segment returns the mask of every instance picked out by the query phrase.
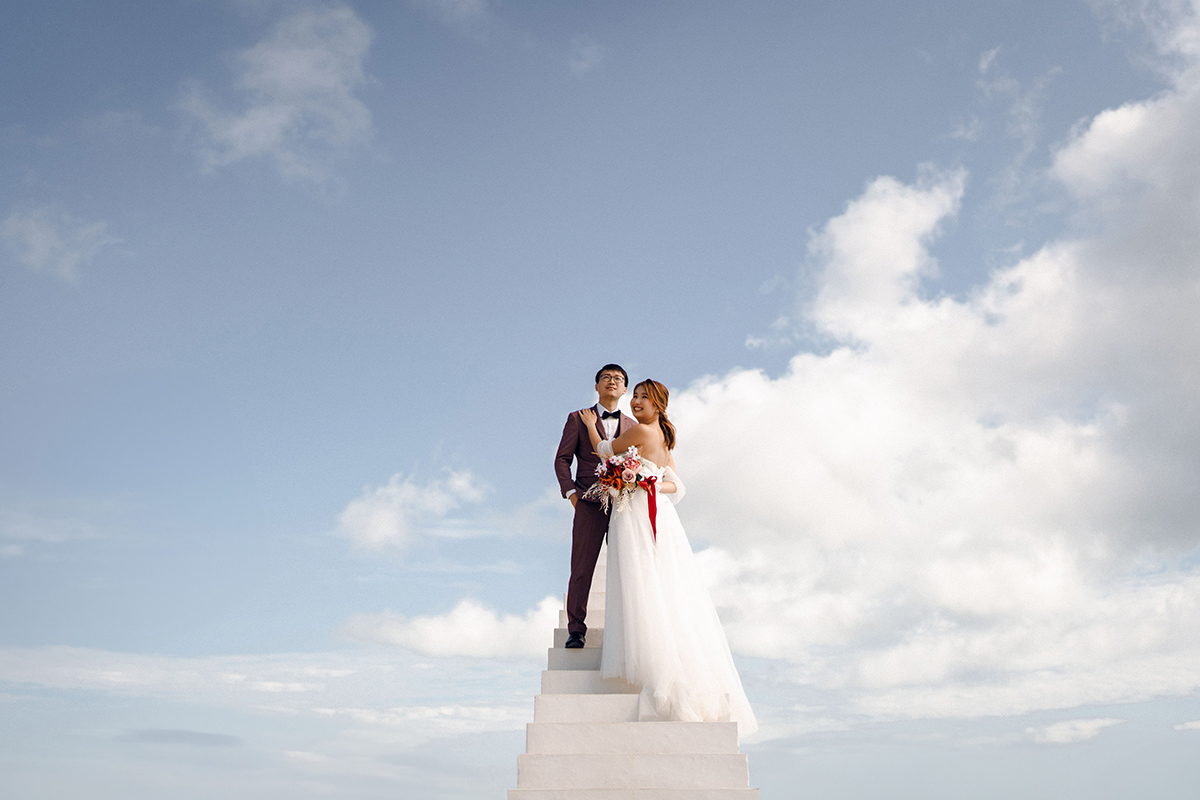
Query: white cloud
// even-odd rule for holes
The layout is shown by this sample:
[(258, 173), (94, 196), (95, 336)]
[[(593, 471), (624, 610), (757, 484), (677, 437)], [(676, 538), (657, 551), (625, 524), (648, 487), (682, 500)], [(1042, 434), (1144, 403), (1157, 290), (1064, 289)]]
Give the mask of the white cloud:
[(591, 70), (600, 64), (604, 56), (604, 51), (603, 47), (587, 36), (581, 36), (572, 40), (568, 64), (570, 71), (575, 74), (581, 74)]
[(122, 239), (109, 235), (106, 222), (85, 222), (65, 213), (43, 207), (24, 212), (14, 211), (0, 225), (0, 238), (16, 260), (33, 271), (49, 274), (67, 283), (78, 282), (80, 268), (87, 265), (106, 247), (119, 243)]
[(1095, 718), (1091, 719), (1076, 719), (1063, 721), (1041, 728), (1027, 728), (1025, 733), (1036, 742), (1054, 744), (1068, 744), (1088, 740), (1096, 737), (1104, 729), (1122, 723), (1126, 720), (1115, 718)]
[[(743, 369), (698, 382), (671, 400), (682, 438), (677, 460), (692, 490), (680, 510), (694, 537), (715, 545), (701, 556), (736, 651), (788, 661), (799, 683), (829, 693), (829, 702), (876, 717), (969, 716), (1128, 701), (1200, 689), (1200, 571), (1188, 556), (1200, 547), (1200, 319), (1200, 161), (1200, 68), (1188, 65), (1163, 94), (1099, 114), (1057, 152), (1052, 173), (1073, 199), (1077, 232), (999, 271), (964, 298), (930, 297), (922, 286), (938, 269), (930, 247), (967, 190), (964, 174), (929, 172), (913, 186), (881, 177), (811, 237), (818, 286), (802, 303), (803, 318), (828, 350), (798, 354), (778, 378)], [(1168, 42), (1190, 41), (1199, 29), (1193, 17)]]
[(465, 504), (480, 502), (484, 494), (469, 471), (455, 472), (451, 471), (445, 480), (436, 480), (422, 486), (396, 473), (385, 486), (364, 488), (362, 495), (349, 503), (339, 516), (338, 532), (360, 547), (374, 549), (406, 546), (420, 530), (451, 529), (455, 521), (447, 518), (449, 513)]
[(478, 658), (519, 658), (544, 656), (546, 649), (552, 645), (552, 631), (557, 625), (560, 600), (548, 596), (539, 605), (522, 616), (502, 615), (473, 599), (464, 599), (446, 614), (411, 618), (392, 612), (354, 615), (344, 626), (346, 636), (360, 641), (393, 644), (437, 656), (468, 656)]
[(1173, 726), (1175, 730), (1200, 730), (1200, 720), (1186, 722)]
[(372, 31), (350, 8), (339, 7), (298, 12), (279, 23), (264, 40), (233, 57), (236, 90), (241, 99), (241, 111), (230, 112), (219, 108), (200, 85), (186, 87), (180, 106), (201, 125), (201, 161), (209, 170), (246, 159), (262, 157), (271, 159), (282, 178), (320, 183), (330, 179), (333, 163), (353, 148), (365, 144), (371, 136), (371, 113), (356, 94), (366, 79), (362, 65), (372, 41)]

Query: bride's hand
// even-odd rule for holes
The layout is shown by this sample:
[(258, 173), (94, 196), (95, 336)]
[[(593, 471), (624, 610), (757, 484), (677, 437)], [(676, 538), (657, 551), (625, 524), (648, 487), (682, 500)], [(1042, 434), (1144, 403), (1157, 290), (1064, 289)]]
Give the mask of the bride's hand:
[(593, 426), (598, 418), (593, 408), (587, 408), (579, 411), (580, 417), (585, 424), (589, 426)]

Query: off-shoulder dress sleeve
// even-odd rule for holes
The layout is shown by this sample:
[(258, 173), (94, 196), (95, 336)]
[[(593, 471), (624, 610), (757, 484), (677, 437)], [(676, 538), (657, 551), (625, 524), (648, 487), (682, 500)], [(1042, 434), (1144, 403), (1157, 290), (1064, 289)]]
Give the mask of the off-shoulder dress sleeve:
[(676, 472), (669, 465), (664, 468), (664, 479), (675, 483), (676, 489), (675, 493), (660, 494), (670, 499), (672, 503), (678, 504), (682, 499), (686, 492), (686, 488)]

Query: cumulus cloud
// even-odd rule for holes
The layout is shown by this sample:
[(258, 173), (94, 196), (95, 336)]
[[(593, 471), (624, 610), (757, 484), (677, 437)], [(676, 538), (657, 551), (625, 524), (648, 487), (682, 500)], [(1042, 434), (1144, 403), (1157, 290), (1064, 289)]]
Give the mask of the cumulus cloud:
[(788, 661), (798, 683), (827, 691), (850, 712), (885, 717), (1008, 714), (1193, 692), (1200, 684), (1200, 573), (1191, 557), (1200, 545), (1200, 316), (1200, 161), (1200, 67), (1185, 46), (1200, 32), (1194, 11), (1161, 41), (1192, 57), (1164, 93), (1097, 114), (1057, 151), (1051, 173), (1073, 201), (1071, 232), (994, 273), (964, 298), (929, 296), (939, 230), (956, 212), (968, 186), (964, 173), (928, 171), (912, 185), (881, 177), (812, 235), (809, 246), (817, 287), (801, 299), (799, 313), (825, 349), (797, 354), (780, 377), (743, 369), (697, 382), (671, 399), (682, 437), (677, 459), (692, 490), (680, 510), (694, 537), (713, 545), (701, 558), (737, 652)]
[(1125, 720), (1117, 718), (1095, 718), (1091, 719), (1076, 719), (1063, 721), (1040, 728), (1026, 728), (1026, 734), (1036, 742), (1052, 744), (1068, 744), (1088, 740), (1096, 737), (1103, 729), (1123, 723)]
[(552, 645), (552, 631), (557, 625), (560, 601), (554, 597), (546, 597), (539, 605), (522, 616), (502, 615), (475, 600), (465, 598), (446, 614), (411, 618), (392, 612), (354, 615), (345, 625), (344, 632), (348, 637), (361, 641), (391, 644), (438, 656), (469, 656), (477, 658), (519, 658), (544, 656), (546, 649)]
[(389, 547), (402, 547), (410, 543), (420, 530), (452, 530), (456, 521), (448, 518), (450, 512), (466, 504), (478, 503), (485, 494), (469, 471), (455, 472), (451, 471), (446, 478), (420, 485), (398, 473), (392, 476), (388, 483), (379, 487), (366, 487), (360, 496), (349, 503), (339, 516), (338, 533), (360, 547), (377, 550)]
[(350, 8), (336, 8), (302, 10), (279, 23), (264, 40), (232, 57), (235, 91), (240, 99), (240, 110), (226, 111), (200, 84), (187, 85), (179, 106), (200, 125), (201, 160), (206, 171), (251, 158), (268, 158), (284, 179), (322, 183), (330, 178), (333, 164), (351, 150), (368, 142), (371, 134), (371, 112), (356, 94), (366, 80), (363, 64), (372, 40), (372, 31)]
[(90, 264), (103, 248), (122, 242), (119, 238), (109, 235), (106, 222), (85, 222), (65, 213), (55, 211), (48, 207), (42, 207), (25, 212), (14, 211), (0, 225), (0, 238), (14, 259), (35, 272), (48, 274), (66, 283), (76, 283), (80, 276), (79, 269)]
[(1195, 720), (1182, 723), (1173, 726), (1175, 730), (1200, 730), (1200, 720)]

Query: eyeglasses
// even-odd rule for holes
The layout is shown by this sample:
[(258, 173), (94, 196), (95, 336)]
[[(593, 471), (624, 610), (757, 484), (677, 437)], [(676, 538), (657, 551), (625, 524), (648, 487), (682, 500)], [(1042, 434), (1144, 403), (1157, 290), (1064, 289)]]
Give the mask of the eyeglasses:
[(600, 377), (598, 382), (603, 383), (623, 384), (625, 382), (623, 377), (619, 375), (609, 374), (602, 374)]

